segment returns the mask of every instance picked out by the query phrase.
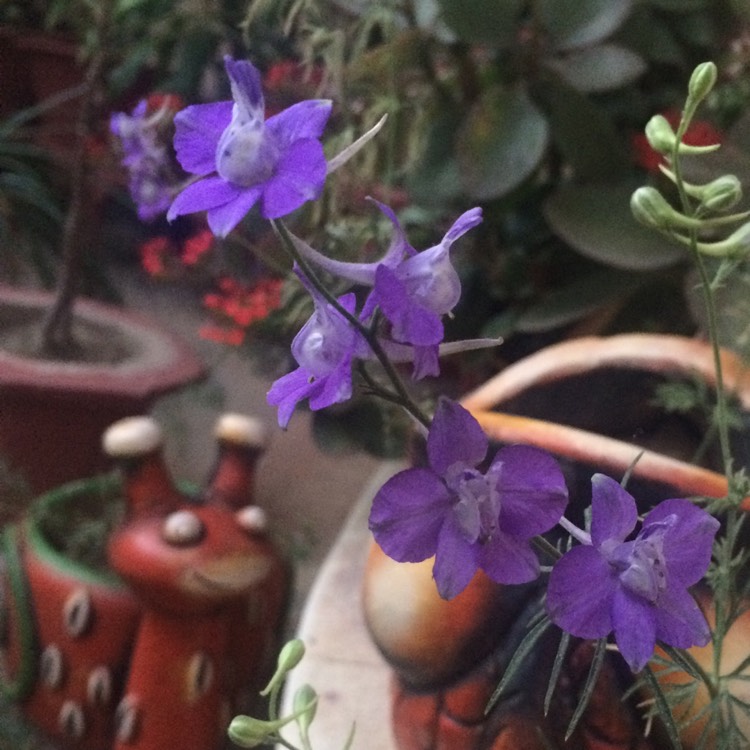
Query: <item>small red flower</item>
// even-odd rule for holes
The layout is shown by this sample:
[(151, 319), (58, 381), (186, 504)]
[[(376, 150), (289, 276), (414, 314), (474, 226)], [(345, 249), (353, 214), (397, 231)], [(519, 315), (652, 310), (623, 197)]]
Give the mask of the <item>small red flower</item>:
[(161, 277), (167, 275), (167, 258), (171, 255), (173, 247), (169, 239), (164, 236), (157, 236), (146, 241), (140, 245), (139, 252), (142, 266), (147, 273), (153, 277)]
[(202, 337), (221, 343), (237, 346), (243, 342), (248, 328), (254, 323), (264, 319), (274, 310), (279, 308), (281, 303), (281, 289), (284, 282), (280, 279), (264, 279), (251, 286), (243, 285), (229, 277), (222, 277), (218, 283), (219, 291), (206, 294), (203, 299), (204, 306), (218, 317), (223, 325), (211, 324), (205, 326), (199, 331)]
[(210, 230), (205, 229), (187, 239), (183, 245), (181, 259), (184, 264), (188, 266), (192, 266), (198, 263), (205, 254), (212, 248), (214, 241), (214, 235)]
[[(634, 162), (640, 167), (649, 172), (658, 173), (660, 164), (665, 163), (662, 155), (652, 149), (644, 133), (640, 132), (633, 135), (631, 139), (631, 144)], [(684, 143), (698, 146), (711, 145), (722, 142), (724, 135), (710, 123), (702, 120), (694, 120), (688, 128), (683, 138)], [(661, 113), (676, 131), (682, 116), (679, 111), (674, 109), (670, 109)]]

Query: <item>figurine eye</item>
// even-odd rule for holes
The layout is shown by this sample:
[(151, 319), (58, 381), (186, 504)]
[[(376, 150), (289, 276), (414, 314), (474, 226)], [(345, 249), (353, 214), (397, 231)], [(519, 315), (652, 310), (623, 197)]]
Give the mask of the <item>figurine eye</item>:
[(162, 537), (167, 543), (177, 546), (185, 546), (197, 544), (203, 537), (205, 533), (205, 529), (204, 525), (197, 515), (191, 511), (185, 510), (180, 510), (169, 515), (165, 520), (162, 529)]
[(250, 533), (260, 534), (266, 531), (267, 527), (267, 519), (265, 511), (257, 505), (250, 505), (242, 508), (236, 512), (235, 517), (241, 528)]

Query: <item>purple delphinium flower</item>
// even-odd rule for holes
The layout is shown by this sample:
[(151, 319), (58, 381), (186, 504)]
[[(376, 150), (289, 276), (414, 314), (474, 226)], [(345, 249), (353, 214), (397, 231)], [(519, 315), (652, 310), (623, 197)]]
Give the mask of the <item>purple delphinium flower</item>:
[[(315, 308), (311, 316), (294, 338), (291, 348), (292, 354), (300, 367), (275, 381), (267, 395), (268, 403), (278, 407), (278, 421), (282, 429), (286, 427), (297, 404), (304, 399), (309, 399), (310, 408), (315, 411), (350, 399), (352, 392), (352, 364), (355, 357), (360, 356), (367, 348), (366, 342), (347, 320), (298, 272), (300, 278), (312, 296)], [(355, 309), (355, 295), (349, 292), (337, 299), (343, 308), (354, 315)]]
[(378, 306), (391, 325), (390, 335), (394, 341), (414, 347), (414, 379), (439, 374), (438, 347), (444, 336), (442, 316), (450, 313), (460, 299), (461, 285), (459, 277), (450, 260), (450, 248), (455, 241), (482, 221), (482, 208), (473, 208), (462, 214), (454, 223), (439, 244), (418, 253), (409, 243), (398, 219), (389, 207), (374, 201), (393, 224), (393, 238), (385, 256), (375, 263), (349, 263), (327, 258), (299, 239), (294, 238), (296, 248), (308, 259), (333, 274), (373, 288), (361, 314), (365, 320)]
[(488, 439), (473, 416), (457, 403), (441, 397), (427, 439), (428, 467), (407, 469), (395, 475), (380, 489), (373, 501), (369, 522), (376, 541), (387, 555), (399, 562), (418, 562), (435, 555), (433, 573), (440, 595), (449, 600), (465, 588), (478, 568), (498, 583), (515, 584), (531, 581), (539, 575), (539, 562), (529, 542), (533, 537), (550, 529), (560, 520), (567, 503), (567, 490), (561, 470), (552, 456), (537, 448), (520, 445), (507, 446), (500, 449), (485, 472), (475, 468), (486, 458)]
[(110, 120), (110, 130), (119, 140), (123, 155), (122, 162), (129, 174), (129, 192), (136, 206), (139, 219), (149, 221), (165, 213), (179, 189), (180, 177), (176, 174), (177, 166), (169, 149), (163, 139), (165, 124), (172, 114), (166, 106), (149, 113), (147, 101), (142, 99), (129, 115), (121, 112), (113, 113)]
[(247, 61), (236, 61), (226, 56), (225, 67), (230, 80), (233, 100), (187, 107), (175, 119), (176, 128), (175, 145), (178, 160), (185, 170), (202, 178), (185, 189), (170, 207), (167, 218), (171, 220), (179, 215), (206, 210), (210, 227), (216, 235), (224, 237), (237, 225), (255, 203), (260, 201), (260, 212), (266, 218), (277, 218), (292, 212), (307, 201), (318, 198), (323, 189), (327, 166), (320, 138), (331, 111), (331, 102), (327, 100), (310, 100), (301, 102), (265, 120), (260, 73)]
[(547, 609), (552, 622), (576, 637), (595, 639), (605, 637), (613, 631), (620, 651), (633, 672), (638, 672), (647, 664), (658, 640), (678, 648), (706, 645), (710, 639), (710, 631), (703, 613), (687, 590), (704, 576), (710, 561), (713, 541), (719, 526), (718, 521), (686, 499), (668, 499), (653, 508), (645, 518), (640, 531), (632, 541), (625, 541), (637, 524), (637, 512), (635, 500), (614, 479), (598, 474), (592, 478), (591, 544), (574, 547), (556, 563), (551, 573), (547, 591)]

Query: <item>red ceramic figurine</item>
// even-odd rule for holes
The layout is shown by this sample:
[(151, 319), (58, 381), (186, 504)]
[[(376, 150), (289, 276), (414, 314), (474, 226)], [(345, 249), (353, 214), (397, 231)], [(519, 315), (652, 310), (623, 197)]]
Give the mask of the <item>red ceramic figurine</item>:
[(240, 710), (248, 693), (261, 687), (271, 661), (288, 589), (287, 567), (267, 536), (264, 511), (251, 503), (255, 463), (262, 449), (265, 436), (256, 421), (237, 415), (225, 415), (217, 425), (220, 453), (212, 479), (200, 500), (186, 496), (175, 487), (162, 461), (160, 428), (149, 418), (137, 417), (116, 422), (104, 435), (105, 451), (121, 465), (126, 503), (125, 517), (108, 539), (107, 554), (111, 571), (98, 572), (64, 557), (45, 540), (32, 514), (22, 528), (6, 531), (4, 546), (5, 574), (2, 581), (5, 610), (4, 667), (0, 682), (6, 695), (19, 702), (27, 718), (66, 747), (88, 750), (214, 750), (222, 745), (231, 715)]

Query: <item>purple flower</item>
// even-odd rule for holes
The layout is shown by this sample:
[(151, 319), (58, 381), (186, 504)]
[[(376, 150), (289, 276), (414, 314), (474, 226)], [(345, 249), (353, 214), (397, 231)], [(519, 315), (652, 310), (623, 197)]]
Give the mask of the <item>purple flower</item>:
[(149, 221), (165, 213), (179, 188), (180, 180), (171, 152), (162, 138), (172, 114), (165, 106), (149, 113), (147, 100), (141, 100), (130, 115), (123, 113), (114, 113), (110, 120), (110, 130), (119, 139), (123, 155), (122, 163), (129, 173), (129, 191), (136, 206), (139, 218), (144, 221)]
[[(298, 273), (313, 298), (315, 309), (311, 316), (292, 341), (291, 351), (299, 367), (274, 382), (267, 395), (268, 404), (278, 406), (278, 421), (282, 429), (286, 427), (297, 404), (308, 398), (311, 410), (317, 410), (348, 400), (352, 393), (352, 364), (355, 357), (361, 355), (367, 347), (366, 342), (347, 320)], [(343, 308), (354, 315), (356, 298), (352, 292), (337, 299)]]
[(327, 168), (320, 137), (331, 112), (331, 101), (311, 100), (301, 102), (264, 121), (264, 102), (259, 71), (248, 61), (236, 61), (226, 56), (224, 64), (231, 83), (233, 100), (188, 107), (175, 118), (176, 127), (175, 144), (178, 159), (185, 170), (202, 178), (188, 187), (177, 197), (169, 210), (167, 218), (171, 220), (179, 215), (207, 210), (209, 227), (216, 235), (224, 237), (236, 226), (255, 203), (260, 201), (261, 214), (266, 218), (277, 218), (292, 212), (307, 201), (319, 197), (323, 189)]
[(362, 312), (363, 319), (368, 318), (378, 306), (391, 325), (390, 335), (394, 341), (414, 347), (414, 379), (439, 374), (438, 357), (439, 345), (445, 335), (441, 316), (450, 313), (461, 297), (461, 282), (450, 258), (450, 248), (455, 241), (482, 221), (482, 208), (473, 208), (461, 215), (454, 223), (439, 244), (418, 253), (408, 242), (405, 233), (393, 211), (383, 204), (375, 202), (392, 223), (394, 231), (390, 246), (384, 257), (373, 263), (349, 263), (327, 258), (296, 237), (295, 246), (308, 259), (333, 274), (373, 288)]
[(444, 598), (453, 598), (465, 588), (478, 568), (498, 583), (513, 584), (531, 581), (539, 575), (539, 564), (530, 544), (531, 538), (552, 528), (560, 519), (567, 503), (567, 490), (560, 468), (550, 455), (534, 447), (516, 445), (500, 448), (485, 472), (476, 468), (485, 458), (489, 442), (477, 421), (461, 405), (441, 397), (427, 439), (428, 468), (409, 468), (395, 475), (380, 489), (373, 501), (369, 524), (376, 540), (386, 554), (400, 562), (418, 562), (435, 555), (433, 571), (439, 593)]
[(705, 645), (710, 640), (710, 630), (703, 614), (687, 589), (703, 577), (710, 562), (713, 539), (719, 527), (717, 520), (686, 499), (668, 499), (653, 508), (645, 518), (640, 531), (633, 541), (625, 541), (637, 524), (637, 512), (635, 500), (614, 479), (598, 474), (592, 478), (593, 492), (591, 530), (591, 543), (573, 548), (557, 562), (551, 573), (547, 593), (547, 610), (552, 621), (574, 636), (593, 639), (603, 638), (613, 631), (620, 651), (633, 672), (638, 672), (646, 665), (654, 651), (656, 640), (680, 648)]

